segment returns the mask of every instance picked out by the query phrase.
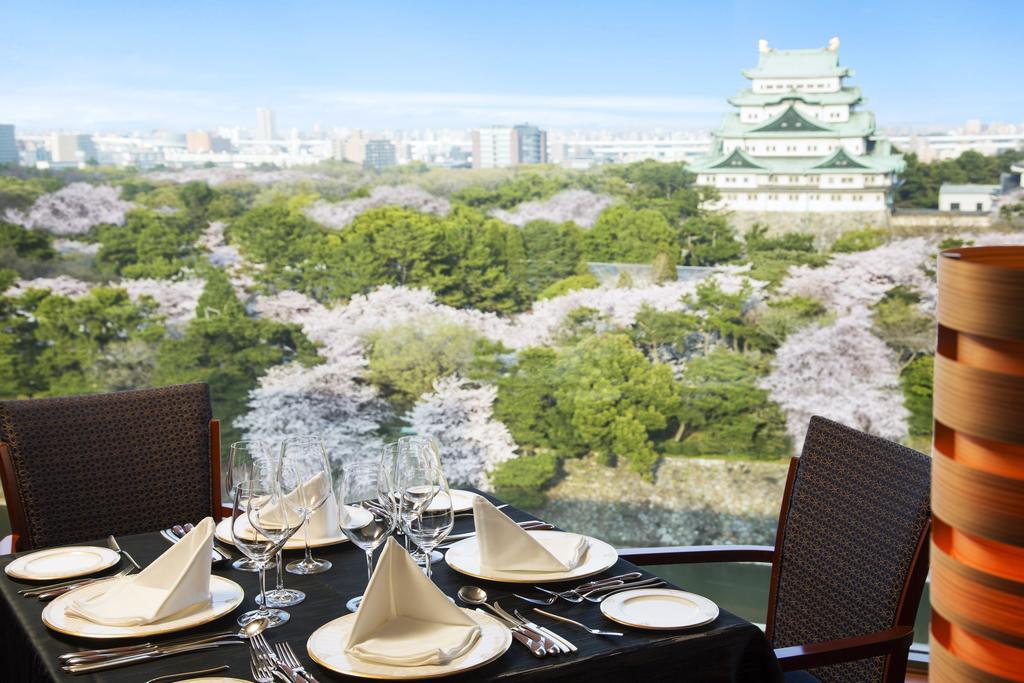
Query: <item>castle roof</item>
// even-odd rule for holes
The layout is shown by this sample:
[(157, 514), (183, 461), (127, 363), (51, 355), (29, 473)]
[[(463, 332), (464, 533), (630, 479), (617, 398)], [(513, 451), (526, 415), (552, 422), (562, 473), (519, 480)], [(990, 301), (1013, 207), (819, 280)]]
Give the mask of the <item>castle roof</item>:
[(875, 131), (874, 115), (870, 112), (851, 112), (849, 120), (845, 122), (823, 122), (803, 115), (791, 105), (785, 110), (766, 122), (742, 123), (738, 113), (728, 113), (724, 116), (722, 126), (715, 134), (724, 138), (738, 138), (819, 137), (866, 137)]
[(729, 103), (735, 106), (763, 106), (776, 104), (788, 100), (799, 100), (809, 104), (827, 105), (832, 104), (844, 104), (851, 105), (865, 102), (859, 87), (844, 87), (839, 92), (813, 93), (791, 90), (783, 92), (761, 93), (755, 93), (749, 89), (743, 89), (734, 96), (728, 99)]
[(739, 149), (735, 149), (727, 155), (718, 154), (714, 157), (695, 161), (689, 164), (689, 170), (696, 173), (705, 172), (719, 173), (731, 170), (744, 173), (757, 174), (798, 174), (811, 175), (837, 173), (882, 173), (901, 172), (905, 166), (902, 156), (897, 154), (882, 154), (852, 155), (841, 147), (824, 160), (820, 157), (754, 157)]
[(743, 70), (743, 75), (750, 79), (761, 78), (787, 78), (840, 77), (853, 76), (853, 70), (839, 65), (838, 49), (825, 48), (780, 50), (765, 47), (759, 53), (758, 66)]

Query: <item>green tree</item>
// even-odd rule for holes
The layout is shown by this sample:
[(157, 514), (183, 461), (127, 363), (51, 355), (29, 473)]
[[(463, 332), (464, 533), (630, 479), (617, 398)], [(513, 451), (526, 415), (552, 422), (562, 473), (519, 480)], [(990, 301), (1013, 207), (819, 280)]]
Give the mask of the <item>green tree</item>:
[(821, 319), (827, 312), (825, 306), (817, 300), (799, 296), (771, 300), (753, 311), (753, 322), (762, 336), (767, 339), (772, 350), (781, 345), (789, 335), (804, 327)]
[(156, 379), (161, 384), (208, 382), (212, 390), (214, 414), (221, 420), (224, 442), (229, 443), (240, 438), (232, 423), (236, 418), (245, 412), (249, 391), (255, 387), (261, 375), (272, 366), (294, 360), (308, 364), (318, 362), (316, 350), (297, 325), (249, 318), (229, 285), (225, 287), (226, 277), (222, 271), (211, 268), (203, 294), (201, 312), (188, 324), (182, 337), (166, 339), (159, 349), (156, 361)]
[(921, 297), (916, 291), (902, 285), (890, 289), (881, 300), (873, 306), (872, 314), (873, 332), (899, 354), (901, 365), (905, 367), (919, 356), (934, 350), (935, 326), (934, 319), (920, 309)]
[(587, 260), (604, 262), (649, 263), (660, 253), (667, 253), (673, 260), (677, 250), (675, 233), (661, 212), (650, 209), (637, 210), (624, 205), (615, 205), (602, 212), (593, 228), (584, 235)]
[(544, 491), (558, 476), (561, 460), (559, 456), (553, 453), (525, 454), (503, 462), (496, 466), (490, 477), (498, 496), (518, 507), (529, 509), (542, 506), (546, 498)]
[(558, 355), (555, 350), (547, 348), (528, 348), (518, 353), (515, 362), (497, 382), (498, 394), (494, 407), (494, 417), (508, 427), (518, 445), (527, 452), (548, 449), (567, 456), (577, 456), (586, 450), (577, 437), (569, 415), (559, 405), (556, 396), (562, 382), (557, 364)]
[(705, 315), (697, 317), (699, 331), (703, 339), (703, 349), (705, 355), (709, 354), (713, 345), (718, 341), (734, 351), (744, 351), (766, 348), (770, 343), (753, 322), (750, 305), (752, 290), (749, 284), (745, 283), (739, 291), (731, 294), (723, 291), (715, 281), (698, 284), (696, 297), (689, 297), (688, 301), (692, 307), (702, 310)]
[(650, 479), (657, 456), (650, 438), (651, 433), (665, 428), (670, 417), (678, 412), (680, 405), (678, 390), (668, 366), (651, 362), (633, 346), (626, 335), (610, 334), (586, 338), (570, 352), (560, 356), (558, 365), (562, 372), (562, 383), (555, 395), (560, 407), (571, 415), (571, 422), (581, 442), (604, 458), (609, 464), (621, 459), (633, 469)]
[(368, 379), (380, 387), (399, 413), (407, 411), (425, 393), (431, 390), (434, 380), (452, 374), (468, 375), (474, 364), (481, 339), (472, 329), (453, 323), (432, 323), (427, 320), (419, 320), (378, 331), (369, 337), (369, 350)]
[(681, 229), (680, 238), (684, 263), (691, 266), (707, 266), (736, 261), (743, 253), (743, 244), (737, 239), (735, 231), (724, 216), (716, 214), (695, 215), (686, 220)]
[(33, 230), (28, 230), (18, 225), (0, 221), (0, 255), (5, 252), (14, 254), (20, 257), (34, 260), (45, 261), (50, 260), (57, 254), (52, 245), (52, 238), (46, 233)]
[(831, 249), (833, 253), (852, 253), (870, 250), (882, 246), (886, 242), (888, 235), (887, 231), (883, 229), (864, 228), (845, 232), (832, 244)]
[(675, 265), (667, 254), (663, 252), (657, 255), (652, 262), (651, 267), (651, 281), (656, 284), (663, 284), (663, 283), (677, 280), (677, 273)]
[(659, 311), (645, 304), (637, 314), (633, 326), (629, 329), (628, 334), (635, 345), (643, 350), (649, 358), (656, 359), (659, 348), (672, 348), (678, 356), (684, 353), (689, 339), (697, 335), (700, 328), (699, 316), (687, 311)]
[(767, 363), (764, 359), (719, 348), (705, 356), (695, 357), (688, 363), (682, 378), (682, 405), (679, 411), (675, 441), (684, 443), (685, 451), (696, 454), (732, 455), (739, 454), (755, 458), (773, 458), (788, 452), (789, 446), (785, 431), (785, 417), (778, 405), (769, 400), (767, 393), (756, 385), (757, 378), (765, 373)]
[(133, 278), (148, 277), (157, 278), (169, 278), (180, 272), (182, 268), (192, 264), (197, 253), (194, 244), (200, 232), (186, 220), (178, 216), (163, 216), (146, 209), (136, 209), (129, 212), (124, 226), (104, 225), (94, 229), (100, 245), (95, 261), (103, 272)]
[(582, 289), (593, 289), (599, 287), (600, 284), (596, 277), (589, 273), (583, 274), (573, 275), (553, 283), (546, 288), (537, 295), (537, 300), (545, 300), (561, 296), (570, 292)]
[(900, 381), (904, 394), (904, 403), (910, 413), (909, 426), (909, 431), (912, 436), (923, 437), (931, 437), (933, 427), (932, 409), (933, 395), (933, 369), (934, 357), (930, 354), (917, 356), (904, 367), (900, 377)]
[(560, 223), (542, 220), (528, 222), (521, 230), (527, 264), (526, 279), (530, 291), (536, 295), (554, 283), (577, 273), (583, 260), (583, 231), (573, 222)]

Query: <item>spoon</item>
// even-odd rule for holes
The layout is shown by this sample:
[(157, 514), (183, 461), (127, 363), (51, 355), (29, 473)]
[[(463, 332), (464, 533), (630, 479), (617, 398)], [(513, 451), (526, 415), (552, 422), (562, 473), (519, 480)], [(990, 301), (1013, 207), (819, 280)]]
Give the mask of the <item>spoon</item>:
[(197, 637), (191, 636), (158, 644), (146, 643), (119, 647), (80, 651), (62, 654), (58, 657), (64, 665), (78, 664), (101, 661), (116, 657), (140, 653), (164, 647), (186, 644), (197, 644), (229, 637), (235, 637), (245, 640), (249, 639), (263, 632), (267, 627), (270, 621), (265, 617), (257, 617), (236, 632), (230, 631)]
[(459, 599), (468, 604), (477, 605), (485, 607), (498, 618), (500, 622), (504, 623), (514, 632), (524, 635), (535, 643), (526, 645), (538, 656), (542, 656), (557, 646), (542, 634), (534, 632), (525, 628), (521, 625), (510, 620), (486, 602), (488, 597), (485, 590), (476, 586), (466, 585), (459, 588), (457, 592)]

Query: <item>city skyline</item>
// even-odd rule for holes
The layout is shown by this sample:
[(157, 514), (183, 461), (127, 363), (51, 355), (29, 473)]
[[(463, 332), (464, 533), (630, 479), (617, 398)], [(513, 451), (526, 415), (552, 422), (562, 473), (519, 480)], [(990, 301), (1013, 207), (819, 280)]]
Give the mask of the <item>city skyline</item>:
[(954, 125), (970, 117), (1019, 123), (1024, 117), (1024, 92), (1008, 86), (1019, 71), (1010, 22), (992, 22), (986, 3), (965, 7), (949, 3), (868, 4), (852, 9), (823, 4), (812, 11), (742, 2), (713, 7), (683, 7), (668, 3), (524, 3), (516, 13), (465, 3), (437, 3), (426, 10), (411, 3), (391, 2), (384, 9), (350, 4), (306, 3), (283, 14), (272, 4), (228, 2), (209, 7), (193, 3), (137, 8), (101, 1), (82, 7), (65, 3), (22, 4), (8, 9), (10, 58), (0, 74), (0, 88), (6, 95), (0, 117), (21, 129), (118, 130), (165, 128), (178, 131), (233, 126), (254, 129), (256, 107), (273, 109), (278, 130), (324, 128), (469, 128), (526, 121), (548, 128), (666, 128), (679, 130), (712, 128), (727, 107), (723, 100), (745, 84), (738, 71), (755, 63), (758, 38), (780, 48), (821, 47), (833, 35), (841, 36), (843, 63), (857, 65), (853, 83), (866, 87), (882, 127)]

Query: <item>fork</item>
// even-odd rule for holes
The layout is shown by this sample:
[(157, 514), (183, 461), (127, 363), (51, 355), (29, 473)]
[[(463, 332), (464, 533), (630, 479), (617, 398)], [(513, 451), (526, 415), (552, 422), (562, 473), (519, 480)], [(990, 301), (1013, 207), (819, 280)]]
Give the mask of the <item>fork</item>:
[(606, 636), (623, 636), (623, 632), (606, 631), (598, 629), (594, 629), (589, 627), (584, 624), (566, 617), (547, 612), (538, 608), (533, 608), (533, 611), (540, 614), (555, 620), (578, 626), (593, 635)]
[(274, 679), (273, 668), (267, 661), (265, 656), (256, 651), (255, 645), (250, 644), (250, 667), (253, 678), (257, 683), (272, 683)]
[(295, 672), (299, 674), (310, 683), (318, 683), (316, 679), (311, 675), (299, 661), (289, 643), (283, 641), (276, 645), (277, 654), (280, 659)]

